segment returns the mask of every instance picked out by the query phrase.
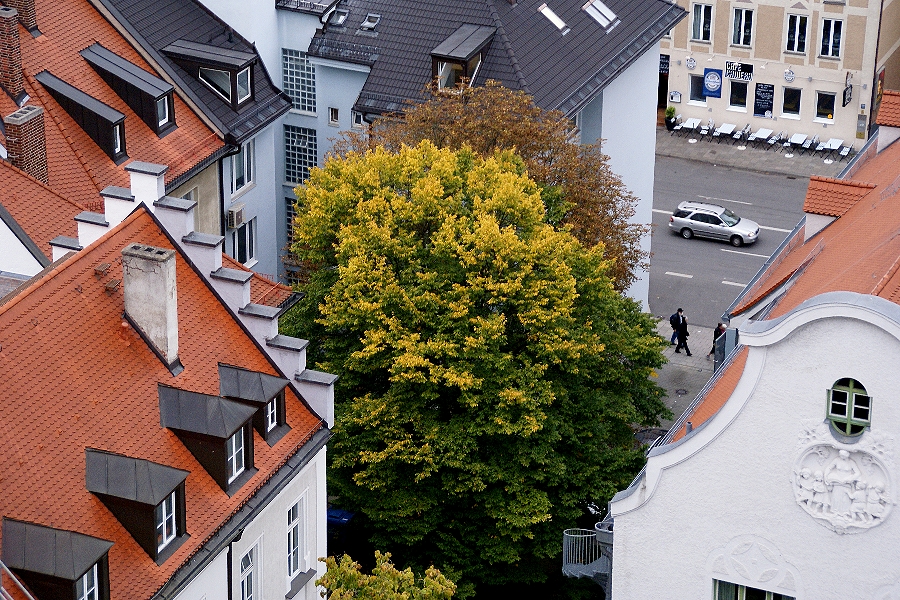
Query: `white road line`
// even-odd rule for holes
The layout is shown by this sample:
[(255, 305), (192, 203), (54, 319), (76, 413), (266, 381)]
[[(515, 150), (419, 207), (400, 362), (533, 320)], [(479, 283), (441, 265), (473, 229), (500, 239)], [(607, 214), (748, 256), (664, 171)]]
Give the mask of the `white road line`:
[(742, 288), (746, 287), (746, 284), (738, 283), (725, 280), (724, 281), (723, 279), (722, 284), (740, 287)]
[(732, 250), (728, 249), (721, 249), (722, 251), (732, 253), (750, 256), (755, 257), (765, 258), (769, 258), (769, 255), (757, 254), (748, 252)]
[(672, 211), (663, 210), (659, 209), (652, 209), (652, 212), (656, 213), (672, 215)]
[(693, 275), (674, 272), (665, 272), (666, 275), (668, 275), (685, 278), (693, 278)]
[(774, 232), (790, 233), (791, 230), (778, 228), (762, 226), (760, 224), (759, 228), (763, 230), (776, 231)]
[(718, 201), (734, 203), (744, 205), (752, 206), (753, 203), (728, 199), (711, 197), (700, 195), (697, 197), (707, 200)]

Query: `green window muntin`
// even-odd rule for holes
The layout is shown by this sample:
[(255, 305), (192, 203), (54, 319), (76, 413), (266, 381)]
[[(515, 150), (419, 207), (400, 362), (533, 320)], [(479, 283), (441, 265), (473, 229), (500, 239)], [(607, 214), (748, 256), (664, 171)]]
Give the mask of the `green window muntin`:
[(871, 400), (862, 384), (853, 379), (845, 378), (837, 381), (828, 392), (828, 399), (827, 416), (837, 431), (844, 435), (851, 436), (860, 435), (871, 423)]

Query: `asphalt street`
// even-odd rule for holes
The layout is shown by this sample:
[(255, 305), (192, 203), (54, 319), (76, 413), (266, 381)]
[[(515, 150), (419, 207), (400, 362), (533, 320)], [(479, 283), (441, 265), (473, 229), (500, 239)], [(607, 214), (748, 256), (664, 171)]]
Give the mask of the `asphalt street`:
[[(809, 178), (778, 174), (764, 174), (678, 158), (657, 156), (656, 167), (649, 300), (651, 312), (660, 317), (667, 317), (679, 307), (683, 307), (689, 323), (713, 328), (722, 314), (802, 217), (802, 209)], [(735, 249), (726, 242), (699, 239), (684, 240), (669, 228), (668, 219), (679, 203), (688, 200), (708, 202), (728, 207), (739, 216), (756, 221), (760, 226), (759, 240), (754, 244)]]

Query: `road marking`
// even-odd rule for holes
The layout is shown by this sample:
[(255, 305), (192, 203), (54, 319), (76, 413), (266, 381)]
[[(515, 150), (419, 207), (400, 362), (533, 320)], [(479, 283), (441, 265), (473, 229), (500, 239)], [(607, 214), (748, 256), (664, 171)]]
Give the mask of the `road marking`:
[(693, 278), (693, 275), (674, 272), (665, 272), (666, 275), (668, 275), (685, 278)]
[(744, 205), (752, 206), (753, 203), (728, 199), (711, 197), (700, 195), (697, 197), (707, 200), (720, 201), (725, 202), (729, 202)]
[[(764, 226), (760, 225), (759, 228), (763, 230), (776, 231), (774, 232), (790, 233), (792, 230), (779, 228)], [(652, 209), (652, 212), (661, 214), (672, 215), (672, 211), (665, 210), (659, 209)]]
[(740, 287), (745, 289), (746, 285), (747, 284), (738, 283), (725, 280), (724, 281), (723, 279), (722, 284)]
[(722, 251), (732, 253), (750, 256), (755, 257), (765, 258), (769, 258), (769, 255), (757, 254), (748, 252), (732, 250), (728, 249), (721, 249)]

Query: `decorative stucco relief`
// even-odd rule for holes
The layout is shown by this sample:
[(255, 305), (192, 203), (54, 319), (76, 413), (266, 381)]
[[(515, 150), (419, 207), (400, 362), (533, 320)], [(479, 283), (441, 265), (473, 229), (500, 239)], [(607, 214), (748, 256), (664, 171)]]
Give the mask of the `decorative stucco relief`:
[(886, 519), (891, 510), (893, 489), (888, 465), (892, 464), (892, 437), (876, 432), (866, 431), (855, 444), (847, 444), (837, 441), (831, 433), (828, 423), (817, 421), (803, 423), (799, 437), (798, 456), (794, 464), (791, 480), (797, 504), (821, 524), (840, 534), (861, 532), (878, 525)]
[(802, 592), (801, 583), (796, 569), (784, 559), (780, 552), (774, 544), (758, 536), (748, 534), (735, 537), (724, 546), (713, 551), (707, 559), (707, 568), (712, 578), (775, 592), (794, 597), (800, 596)]

